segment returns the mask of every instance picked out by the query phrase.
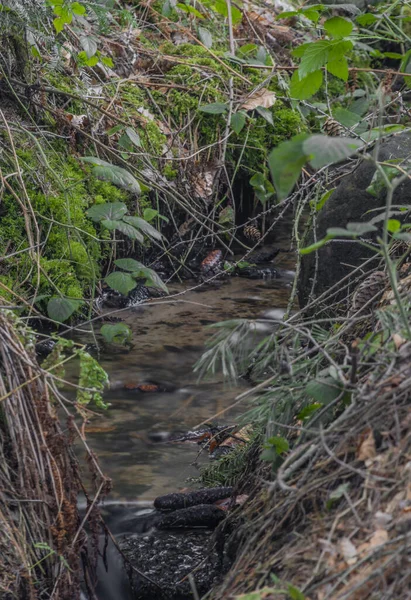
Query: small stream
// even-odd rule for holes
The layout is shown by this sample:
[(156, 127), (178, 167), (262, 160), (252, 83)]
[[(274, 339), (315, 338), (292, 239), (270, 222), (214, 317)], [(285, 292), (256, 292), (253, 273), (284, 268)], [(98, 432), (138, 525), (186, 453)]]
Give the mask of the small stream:
[[(219, 417), (214, 417), (232, 404), (236, 396), (247, 388), (247, 384), (242, 382), (230, 387), (220, 375), (200, 382), (192, 368), (204, 351), (204, 343), (215, 331), (206, 326), (233, 318), (256, 319), (278, 319), (286, 308), (293, 279), (294, 254), (281, 252), (274, 261), (279, 273), (277, 278), (254, 280), (232, 277), (216, 284), (199, 286), (194, 282), (169, 285), (170, 295), (186, 292), (174, 298), (164, 298), (147, 305), (134, 307), (122, 312), (121, 317), (132, 330), (134, 347), (130, 349), (111, 346), (109, 351), (101, 351), (100, 362), (110, 377), (110, 389), (105, 395), (105, 400), (111, 404), (101, 417), (96, 417), (86, 426), (87, 442), (96, 454), (103, 472), (113, 480), (113, 489), (105, 503), (104, 513), (108, 526), (115, 535), (127, 532), (141, 533), (140, 518), (150, 512), (146, 507), (158, 496), (190, 486), (190, 480), (199, 477), (198, 465), (210, 460), (205, 452), (200, 453), (201, 446), (191, 442), (177, 443), (167, 441), (170, 434), (185, 432), (207, 421), (225, 425), (234, 423), (247, 405), (228, 410)], [(99, 600), (127, 600), (131, 597), (118, 554), (109, 547), (109, 561), (112, 565), (111, 573), (100, 568), (100, 582), (97, 593)], [(126, 385), (158, 383), (163, 390), (158, 392), (143, 392), (125, 389)], [(259, 326), (256, 334), (259, 340), (264, 333)], [(265, 322), (267, 333), (275, 326)], [(277, 244), (287, 249), (287, 242)]]

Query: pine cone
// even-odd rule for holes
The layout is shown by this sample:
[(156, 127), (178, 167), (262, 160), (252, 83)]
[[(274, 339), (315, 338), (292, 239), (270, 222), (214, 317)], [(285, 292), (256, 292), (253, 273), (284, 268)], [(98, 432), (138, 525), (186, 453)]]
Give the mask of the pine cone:
[[(350, 316), (359, 311), (373, 298), (380, 292), (384, 290), (388, 279), (386, 273), (382, 271), (376, 271), (372, 273), (363, 281), (357, 286), (352, 299), (352, 303), (350, 311)], [(368, 305), (367, 309), (371, 309), (371, 305)], [(377, 299), (379, 298), (374, 298), (373, 305)]]
[(261, 233), (259, 229), (253, 225), (246, 225), (243, 231), (246, 238), (254, 242), (258, 242), (261, 238)]
[(343, 136), (345, 133), (345, 128), (337, 121), (331, 117), (327, 118), (322, 127), (323, 130), (325, 134), (330, 136), (333, 137)]

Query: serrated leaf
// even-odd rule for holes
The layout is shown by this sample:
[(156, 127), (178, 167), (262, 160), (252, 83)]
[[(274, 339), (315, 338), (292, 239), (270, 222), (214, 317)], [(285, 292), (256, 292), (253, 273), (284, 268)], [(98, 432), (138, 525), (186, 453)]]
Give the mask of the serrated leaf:
[(47, 307), (47, 312), (49, 317), (54, 321), (61, 323), (65, 322), (79, 307), (81, 303), (81, 301), (65, 298), (58, 297), (54, 297), (49, 300)]
[(339, 16), (335, 16), (325, 21), (324, 26), (325, 29), (329, 35), (335, 38), (341, 38), (349, 36), (352, 32), (353, 26), (352, 22)]
[(244, 112), (240, 111), (233, 114), (232, 113), (230, 124), (231, 128), (234, 130), (237, 135), (241, 132), (245, 125), (246, 121), (246, 115)]
[(213, 41), (212, 36), (209, 30), (203, 27), (199, 27), (198, 29), (198, 33), (200, 41), (208, 48), (212, 48)]
[(121, 272), (113, 272), (105, 278), (105, 282), (113, 289), (117, 291), (125, 296), (137, 286), (136, 282), (134, 278), (130, 274)]
[(88, 59), (89, 59), (94, 56), (97, 51), (98, 46), (94, 38), (93, 38), (89, 36), (81, 36), (80, 39), (80, 43), (86, 54)]
[(324, 39), (310, 44), (306, 48), (301, 60), (301, 63), (298, 70), (300, 79), (304, 78), (308, 75), (318, 70), (328, 62), (328, 56), (331, 44), (332, 43)]
[(136, 271), (140, 269), (144, 268), (144, 265), (140, 262), (130, 258), (125, 258), (121, 259), (114, 260), (114, 264), (124, 270), (132, 272)]
[(199, 111), (214, 115), (221, 114), (225, 113), (228, 109), (228, 104), (224, 103), (212, 103), (207, 105), (203, 105), (198, 108)]
[(328, 57), (328, 62), (333, 62), (341, 60), (344, 56), (346, 54), (353, 48), (353, 44), (351, 40), (347, 40), (335, 40), (330, 42)]
[(120, 187), (136, 194), (140, 194), (141, 188), (138, 182), (133, 175), (126, 170), (120, 167), (114, 165), (96, 157), (82, 157), (81, 160), (93, 164), (93, 174), (99, 179), (110, 182)]
[(126, 134), (132, 143), (137, 147), (142, 147), (140, 138), (137, 132), (133, 129), (129, 127), (127, 127), (125, 131)]
[(303, 149), (303, 144), (307, 137), (304, 133), (286, 142), (281, 143), (278, 147), (272, 150), (268, 157), (268, 162), (275, 189), (280, 200), (284, 198), (290, 193), (300, 176), (301, 170), (307, 159)]
[(86, 211), (87, 216), (96, 222), (100, 222), (104, 219), (113, 220), (121, 219), (127, 212), (127, 207), (124, 203), (120, 202), (115, 202), (111, 203), (106, 203), (95, 205)]
[(290, 91), (290, 97), (300, 100), (310, 99), (321, 87), (323, 80), (323, 75), (321, 70), (318, 70), (301, 79), (298, 71), (295, 71), (291, 78)]
[(144, 239), (140, 232), (136, 228), (129, 224), (123, 221), (113, 220), (102, 220), (101, 223), (102, 226), (110, 230), (117, 230), (119, 231), (131, 239), (136, 240), (140, 243), (144, 243)]
[(160, 241), (162, 240), (162, 234), (150, 224), (142, 218), (134, 216), (123, 216), (123, 221), (142, 231), (147, 236)]
[(114, 324), (105, 324), (101, 327), (100, 332), (104, 339), (108, 343), (116, 343), (125, 344), (130, 341), (132, 334), (130, 328), (124, 323), (118, 323)]
[(327, 62), (326, 67), (327, 71), (333, 75), (346, 82), (348, 79), (349, 72), (348, 67), (348, 63), (345, 57), (341, 57), (339, 60), (335, 61)]
[(312, 43), (313, 42), (310, 42), (302, 44), (291, 51), (292, 56), (296, 57), (297, 58), (302, 58), (306, 50)]
[(319, 169), (325, 166), (342, 160), (354, 154), (363, 144), (361, 141), (347, 138), (338, 138), (317, 134), (308, 137), (303, 144), (303, 152), (309, 157), (309, 162), (314, 169)]

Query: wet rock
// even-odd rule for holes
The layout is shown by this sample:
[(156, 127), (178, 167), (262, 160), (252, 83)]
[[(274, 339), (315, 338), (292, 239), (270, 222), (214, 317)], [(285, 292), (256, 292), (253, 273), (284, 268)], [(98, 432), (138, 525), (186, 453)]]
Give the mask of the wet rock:
[(233, 487), (218, 487), (216, 488), (205, 488), (200, 490), (184, 493), (173, 493), (158, 497), (154, 500), (154, 507), (158, 510), (165, 511), (176, 510), (202, 504), (212, 504), (218, 500), (231, 496), (233, 492)]
[[(222, 560), (210, 542), (212, 533), (206, 530), (200, 530), (181, 533), (177, 532), (155, 531), (143, 536), (127, 536), (119, 540), (119, 546), (130, 564), (125, 564), (131, 583), (135, 600), (192, 600), (193, 596), (188, 574), (192, 573), (197, 591), (200, 596), (204, 595), (217, 580), (221, 572)], [(146, 576), (139, 574), (133, 567)]]
[(281, 249), (274, 247), (264, 247), (251, 253), (247, 258), (247, 262), (252, 263), (264, 263), (272, 261), (279, 253)]
[(147, 287), (139, 284), (135, 289), (130, 292), (128, 296), (125, 296), (114, 290), (108, 289), (104, 290), (100, 299), (99, 303), (102, 308), (121, 309), (128, 307), (135, 306), (147, 300), (152, 296)]
[[(316, 237), (318, 241), (326, 235), (327, 229), (333, 227), (345, 227), (350, 222), (366, 222), (379, 214), (375, 209), (384, 207), (386, 200), (386, 189), (381, 190), (380, 196), (375, 197), (366, 191), (370, 184), (375, 172), (375, 167), (371, 162), (363, 161), (353, 172), (343, 178), (339, 186), (330, 197), (318, 215), (316, 230)], [(350, 273), (353, 267), (363, 264), (365, 260), (376, 254), (364, 247), (357, 242), (345, 240), (341, 241), (335, 240), (322, 247), (318, 252), (318, 269), (314, 285), (314, 296), (318, 296)], [(384, 161), (400, 158), (408, 158), (411, 154), (411, 133), (401, 133), (380, 144), (378, 161)], [(300, 306), (305, 306), (310, 296), (316, 269), (316, 258), (314, 252), (303, 257), (299, 287), (299, 296)], [(410, 206), (411, 190), (411, 180), (406, 180), (395, 191), (392, 205), (403, 206)], [(380, 230), (373, 235), (367, 234), (367, 239), (375, 239), (381, 232), (382, 221), (374, 223)], [(373, 260), (368, 269), (375, 268), (377, 262)], [(341, 299), (345, 296), (346, 292), (342, 291), (336, 299)], [(315, 239), (311, 235), (311, 240), (306, 241), (308, 246)]]
[(52, 339), (48, 339), (44, 340), (35, 344), (35, 349), (36, 353), (39, 357), (44, 358), (48, 356), (52, 351), (53, 350), (56, 343), (56, 341)]
[(278, 271), (273, 267), (266, 267), (250, 266), (240, 269), (238, 272), (239, 276), (250, 279), (273, 279), (278, 277)]
[(165, 515), (156, 525), (157, 528), (161, 530), (179, 528), (205, 527), (213, 529), (225, 518), (224, 510), (212, 504), (202, 504), (177, 510)]

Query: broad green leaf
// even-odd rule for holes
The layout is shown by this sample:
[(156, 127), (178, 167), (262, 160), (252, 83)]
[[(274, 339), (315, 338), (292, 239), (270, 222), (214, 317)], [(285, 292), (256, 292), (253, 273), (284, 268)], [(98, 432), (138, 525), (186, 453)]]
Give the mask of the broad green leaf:
[(410, 73), (410, 77), (404, 77), (404, 81), (407, 87), (411, 89), (411, 49), (406, 52), (406, 53), (403, 58), (400, 65), (400, 71), (406, 73)]
[(354, 112), (352, 112), (343, 108), (339, 107), (333, 113), (333, 118), (347, 128), (351, 128), (355, 126), (360, 120), (360, 116)]
[(256, 172), (251, 178), (249, 182), (252, 187), (257, 188), (264, 190), (265, 178), (264, 174), (259, 172)]
[(335, 61), (328, 62), (326, 65), (327, 71), (333, 75), (344, 81), (347, 81), (349, 73), (348, 69), (348, 65), (347, 61), (345, 57), (341, 57), (339, 60)]
[(108, 181), (120, 187), (136, 194), (140, 194), (141, 188), (138, 182), (130, 172), (120, 167), (114, 165), (96, 157), (81, 157), (83, 161), (93, 164), (93, 174), (99, 179)]
[(177, 3), (176, 5), (179, 9), (184, 11), (185, 12), (192, 14), (196, 17), (200, 19), (204, 19), (204, 15), (192, 6), (181, 3)]
[(266, 108), (261, 106), (257, 106), (256, 108), (256, 112), (266, 120), (270, 125), (274, 125), (272, 111)]
[(120, 202), (116, 202), (112, 203), (106, 203), (95, 205), (86, 211), (87, 216), (96, 222), (100, 222), (104, 219), (113, 220), (121, 219), (127, 212), (127, 207), (124, 203)]
[(304, 420), (310, 418), (314, 412), (315, 413), (319, 408), (322, 408), (322, 404), (318, 403), (317, 401), (306, 406), (298, 413), (297, 418), (300, 420)]
[(134, 278), (130, 274), (121, 272), (113, 272), (105, 278), (105, 282), (113, 289), (117, 291), (125, 296), (132, 290), (137, 286), (136, 282)]
[(365, 27), (366, 26), (371, 25), (377, 21), (378, 19), (374, 14), (368, 13), (364, 13), (364, 14), (357, 16), (355, 20), (360, 25)]
[(329, 35), (335, 38), (341, 38), (349, 36), (352, 32), (353, 26), (352, 22), (345, 19), (341, 17), (335, 16), (325, 21), (324, 26), (325, 29)]
[(131, 239), (136, 240), (140, 243), (144, 243), (144, 239), (140, 232), (133, 226), (123, 221), (113, 220), (104, 220), (100, 222), (102, 226), (110, 230), (117, 230), (119, 231)]
[(143, 212), (143, 218), (148, 222), (152, 221), (153, 220), (158, 216), (160, 216), (158, 210), (157, 210), (150, 208), (145, 208)]
[(296, 16), (299, 14), (299, 11), (295, 11), (284, 11), (282, 12), (274, 18), (277, 20), (283, 19), (291, 17)]
[(133, 278), (141, 278), (145, 279), (145, 285), (148, 287), (155, 287), (160, 289), (167, 293), (168, 293), (167, 287), (155, 271), (147, 267), (142, 266), (137, 271), (132, 273)]
[[(225, 0), (217, 0), (212, 7), (216, 12), (224, 16), (224, 17), (228, 17), (228, 11), (227, 4)], [(242, 14), (240, 10), (234, 6), (231, 6), (231, 13), (232, 17), (233, 25), (240, 23), (242, 19)]]
[(346, 55), (353, 48), (353, 44), (351, 40), (335, 40), (330, 42), (328, 57), (328, 62), (333, 62), (338, 61)]
[(306, 47), (298, 70), (300, 79), (304, 79), (308, 75), (316, 71), (325, 65), (328, 61), (328, 56), (331, 44), (331, 42), (325, 40), (321, 40), (310, 44)]
[(200, 41), (208, 48), (212, 48), (213, 41), (212, 36), (209, 30), (203, 27), (199, 27), (198, 29), (198, 33)]
[(405, 56), (402, 54), (391, 52), (385, 52), (383, 53), (384, 57), (389, 58), (401, 60)]
[(296, 57), (297, 58), (302, 58), (306, 50), (312, 43), (313, 42), (309, 42), (307, 43), (301, 44), (301, 45), (291, 51), (292, 56)]
[(80, 39), (80, 43), (86, 54), (88, 59), (94, 56), (97, 51), (98, 46), (94, 38), (93, 38), (89, 36), (81, 36)]
[(105, 56), (100, 55), (100, 59), (101, 63), (110, 68), (114, 67), (114, 63), (111, 57)]
[(86, 9), (85, 6), (84, 6), (78, 2), (73, 2), (71, 5), (71, 9), (74, 14), (77, 15), (81, 16), (85, 14), (86, 13)]
[(231, 127), (235, 132), (237, 135), (241, 132), (245, 125), (246, 121), (246, 115), (243, 111), (239, 111), (233, 114), (232, 114), (230, 123)]
[(104, 339), (108, 343), (114, 343), (125, 344), (130, 341), (132, 334), (130, 328), (124, 323), (118, 323), (114, 324), (105, 324), (101, 327), (100, 332)]
[(315, 23), (317, 23), (320, 17), (320, 13), (318, 11), (306, 9), (306, 10), (303, 11), (304, 16), (310, 20)]
[(291, 584), (288, 584), (288, 594), (291, 600), (306, 600), (306, 598), (304, 594), (297, 588)]
[(85, 56), (83, 59), (86, 65), (90, 67), (92, 67), (98, 64), (99, 60), (99, 58), (97, 54), (89, 58), (88, 59), (85, 52), (81, 52), (78, 56), (79, 56), (84, 54)]
[(387, 222), (387, 230), (392, 233), (394, 233), (398, 232), (401, 228), (401, 223), (399, 220), (395, 219), (389, 219)]
[(308, 157), (305, 153), (303, 147), (304, 141), (308, 137), (304, 134), (301, 134), (286, 142), (281, 143), (278, 147), (272, 150), (268, 157), (268, 162), (275, 189), (280, 200), (286, 197), (292, 190), (300, 176), (302, 168), (306, 162)]
[(137, 132), (133, 129), (129, 127), (127, 127), (125, 131), (126, 134), (132, 143), (137, 147), (142, 147), (140, 138)]
[(162, 237), (163, 237), (161, 233), (145, 220), (139, 217), (133, 216), (123, 216), (123, 221), (142, 231), (147, 236), (157, 240), (161, 241)]
[(207, 113), (216, 115), (218, 114), (222, 114), (228, 110), (228, 104), (224, 103), (212, 103), (207, 105), (203, 105), (198, 108), (199, 111)]
[(61, 17), (58, 17), (53, 20), (53, 24), (55, 28), (56, 32), (57, 33), (61, 33), (59, 32), (63, 31), (65, 22)]
[(265, 444), (264, 445), (266, 448), (273, 447), (278, 455), (280, 455), (288, 451), (289, 449), (289, 445), (288, 441), (284, 438), (279, 436), (273, 436), (269, 438), (268, 438)]
[(114, 264), (124, 270), (132, 272), (136, 271), (140, 269), (144, 268), (144, 265), (140, 262), (130, 258), (126, 258), (122, 259), (118, 259), (114, 261)]
[(256, 52), (258, 47), (256, 44), (246, 44), (237, 49), (237, 54), (238, 54), (243, 57), (248, 57)]
[(298, 71), (295, 71), (291, 78), (290, 91), (290, 97), (300, 100), (310, 99), (321, 87), (323, 80), (323, 75), (321, 70), (318, 70), (301, 79)]
[(54, 297), (49, 300), (47, 307), (47, 312), (49, 317), (54, 321), (61, 323), (65, 322), (79, 307), (81, 305), (81, 301), (65, 298), (58, 297)]
[[(111, 136), (115, 134), (124, 129), (124, 125), (119, 124), (115, 126), (114, 126), (108, 130), (106, 132), (108, 136)], [(88, 162), (87, 160), (86, 162)]]
[(355, 153), (363, 144), (361, 141), (347, 138), (337, 138), (318, 134), (307, 137), (303, 144), (303, 151), (308, 158), (312, 168), (319, 169), (329, 164), (341, 161)]
[(319, 378), (309, 382), (306, 386), (306, 393), (316, 401), (323, 405), (327, 405), (336, 399), (341, 393), (343, 389), (341, 382), (337, 382), (331, 377), (326, 377), (324, 378)]

